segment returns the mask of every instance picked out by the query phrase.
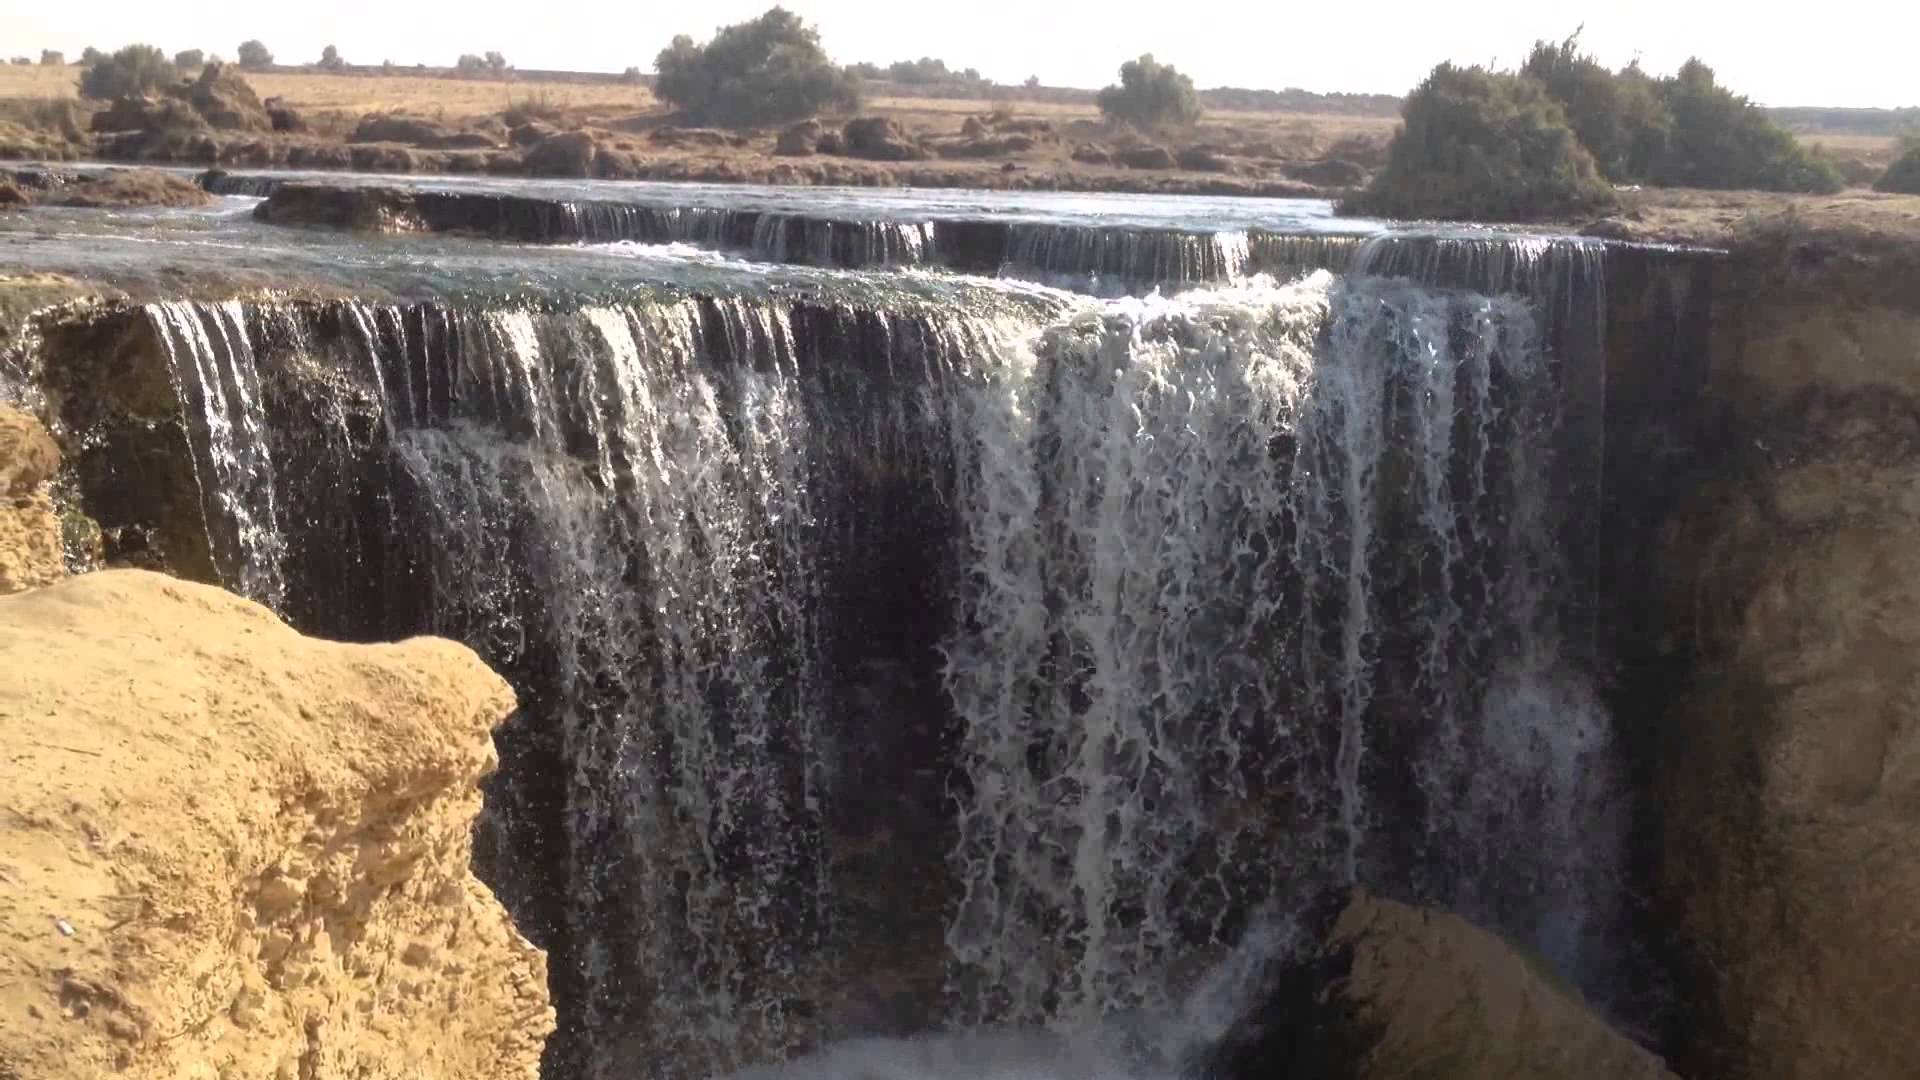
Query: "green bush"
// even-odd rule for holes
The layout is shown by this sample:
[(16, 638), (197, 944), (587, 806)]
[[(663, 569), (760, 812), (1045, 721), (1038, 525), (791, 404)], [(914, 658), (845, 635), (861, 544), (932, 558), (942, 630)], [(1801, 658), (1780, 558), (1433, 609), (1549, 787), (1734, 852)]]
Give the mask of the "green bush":
[(1109, 85), (1098, 93), (1097, 102), (1101, 111), (1109, 120), (1125, 122), (1148, 128), (1191, 124), (1199, 119), (1202, 111), (1192, 80), (1171, 66), (1158, 63), (1150, 53), (1121, 65), (1119, 85)]
[(1913, 144), (1908, 147), (1903, 154), (1894, 161), (1874, 185), (1874, 190), (1886, 193), (1920, 195), (1920, 144)]
[(1603, 180), (1591, 154), (1577, 140), (1562, 107), (1531, 77), (1442, 64), (1408, 97), (1403, 107), (1403, 126), (1390, 145), (1388, 161), (1368, 189), (1345, 206), (1349, 211), (1405, 218), (1470, 219), (1515, 221), (1574, 217), (1610, 208), (1616, 201), (1611, 187)]
[(273, 55), (261, 41), (254, 39), (242, 43), (239, 47), (237, 56), (240, 66), (246, 70), (261, 70), (272, 66), (274, 61)]
[(821, 46), (818, 32), (792, 13), (775, 6), (757, 19), (720, 28), (709, 43), (701, 46), (683, 34), (657, 57), (655, 94), (700, 121), (727, 126), (751, 126), (790, 123), (829, 110), (853, 110), (859, 103), (859, 90), (854, 77), (832, 63)]
[(98, 60), (83, 72), (79, 86), (81, 96), (98, 100), (142, 96), (169, 84), (176, 78), (176, 70), (162, 51), (155, 46), (136, 44), (119, 49), (110, 57)]
[(1537, 41), (1521, 73), (1538, 80), (1561, 106), (1581, 143), (1590, 151), (1604, 176), (1616, 182), (1643, 182), (1666, 151), (1673, 123), (1657, 83), (1633, 64), (1616, 74), (1590, 57), (1578, 52), (1578, 33), (1557, 45)]
[(1841, 178), (1832, 165), (1809, 154), (1793, 135), (1778, 125), (1747, 99), (1717, 84), (1712, 68), (1693, 58), (1660, 87), (1673, 123), (1665, 152), (1654, 164), (1648, 179), (1661, 186), (1827, 193), (1841, 189)]

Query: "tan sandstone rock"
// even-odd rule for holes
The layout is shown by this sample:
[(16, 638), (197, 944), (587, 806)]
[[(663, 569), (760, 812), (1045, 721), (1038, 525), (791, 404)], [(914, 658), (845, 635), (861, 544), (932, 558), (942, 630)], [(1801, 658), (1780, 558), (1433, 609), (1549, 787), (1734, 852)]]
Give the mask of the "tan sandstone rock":
[(1674, 1080), (1663, 1063), (1593, 1014), (1572, 989), (1561, 986), (1520, 951), (1456, 915), (1429, 911), (1355, 891), (1339, 899), (1337, 914), (1312, 916), (1309, 939), (1273, 979), (1270, 1001), (1226, 1040), (1208, 1075), (1296, 1077), (1353, 1077), (1357, 1080)]
[(1329, 947), (1352, 950), (1352, 969), (1342, 992), (1357, 1005), (1361, 1021), (1378, 1026), (1378, 1036), (1361, 1073), (1365, 1080), (1480, 1080), (1484, 1078), (1556, 1080), (1671, 1080), (1663, 1062), (1607, 1026), (1571, 991), (1556, 985), (1522, 954), (1493, 935), (1452, 914), (1431, 912), (1357, 892), (1334, 925)]
[(58, 446), (34, 417), (20, 411), (0, 405), (0, 595), (51, 584), (65, 576), (60, 527), (46, 485), (60, 465)]
[(514, 707), (512, 691), (465, 647), (433, 638), (388, 645), (344, 645), (303, 638), (265, 609), (217, 589), (140, 571), (109, 571), (0, 599), (0, 1075), (15, 1080), (92, 1077), (317, 1080), (531, 1078), (555, 1018), (546, 994), (545, 963), (470, 869), (471, 826), (481, 804), (477, 782), (496, 762), (489, 730)]

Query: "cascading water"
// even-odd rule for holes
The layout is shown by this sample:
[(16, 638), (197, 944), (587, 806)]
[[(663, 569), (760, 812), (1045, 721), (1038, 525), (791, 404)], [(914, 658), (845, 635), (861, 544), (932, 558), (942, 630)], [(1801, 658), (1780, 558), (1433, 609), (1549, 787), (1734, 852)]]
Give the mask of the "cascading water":
[[(516, 684), (523, 711), (506, 729), (482, 847), (495, 885), (553, 959), (565, 1028), (549, 1058), (556, 1076), (697, 1076), (780, 1059), (849, 1035), (1018, 1024), (1092, 1031), (1120, 1012), (1197, 1031), (1192, 1007), (1224, 965), (1246, 967), (1249, 930), (1331, 885), (1355, 882), (1459, 910), (1529, 945), (1590, 986), (1615, 904), (1609, 726), (1588, 684), (1579, 565), (1557, 485), (1591, 467), (1566, 438), (1565, 387), (1588, 376), (1530, 301), (1374, 277), (1320, 274), (1111, 302), (973, 281), (910, 297), (855, 274), (837, 299), (721, 291), (593, 301), (150, 305), (144, 313), (176, 376), (217, 562), (227, 581), (322, 634), (386, 637), (432, 631), (468, 641)], [(1208, 256), (1233, 280), (1262, 258), (1309, 262), (1338, 252), (1235, 245)], [(815, 261), (840, 262), (845, 239), (766, 216), (766, 243), (817, 246)], [(898, 262), (939, 248), (932, 230), (899, 242)]]

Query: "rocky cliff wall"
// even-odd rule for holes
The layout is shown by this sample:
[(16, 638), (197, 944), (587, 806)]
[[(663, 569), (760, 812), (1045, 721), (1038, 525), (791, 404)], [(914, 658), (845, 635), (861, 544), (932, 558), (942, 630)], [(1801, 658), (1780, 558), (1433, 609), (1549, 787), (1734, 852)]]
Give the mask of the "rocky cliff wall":
[(1695, 1075), (1782, 1080), (1890, 1080), (1920, 1075), (1920, 1046), (1910, 1026), (1920, 1002), (1920, 658), (1920, 244), (1781, 223), (1745, 237), (1716, 281), (1711, 346), (1694, 385), (1670, 398), (1671, 429), (1688, 428), (1691, 447), (1654, 486), (1684, 489), (1651, 534), (1653, 585), (1638, 634), (1651, 664), (1646, 715), (1656, 889), (1698, 981), (1688, 1061)]
[(370, 647), (304, 639), (263, 608), (210, 587), (129, 569), (96, 573), (0, 600), (0, 896), (0, 1076), (21, 1080), (110, 1076), (375, 1080), (533, 1077), (553, 1021), (542, 954), (522, 938), (470, 867), (480, 779), (496, 765), (490, 729), (514, 708), (512, 691), (465, 647), (432, 638)]

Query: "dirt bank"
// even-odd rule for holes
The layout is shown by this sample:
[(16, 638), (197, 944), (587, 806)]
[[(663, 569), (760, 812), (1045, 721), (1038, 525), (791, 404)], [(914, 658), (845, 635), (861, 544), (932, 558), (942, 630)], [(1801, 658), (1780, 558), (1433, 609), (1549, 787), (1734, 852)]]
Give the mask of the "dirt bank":
[(374, 647), (307, 640), (260, 607), (219, 590), (139, 571), (109, 571), (0, 599), (0, 941), (0, 1074), (19, 1080), (241, 1076), (308, 1080), (532, 1077), (552, 1022), (542, 955), (522, 938), (469, 867), (479, 779), (496, 764), (489, 729), (515, 707), (511, 691), (465, 647), (432, 638)]

